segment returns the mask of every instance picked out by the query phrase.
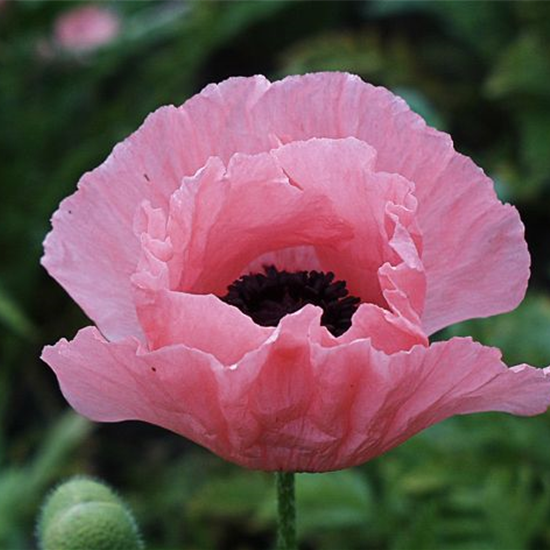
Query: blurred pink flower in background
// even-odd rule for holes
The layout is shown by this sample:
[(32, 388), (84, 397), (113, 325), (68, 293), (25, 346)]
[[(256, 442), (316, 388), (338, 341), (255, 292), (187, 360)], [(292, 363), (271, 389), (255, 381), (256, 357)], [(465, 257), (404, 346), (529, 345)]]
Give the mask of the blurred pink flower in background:
[(325, 73), (291, 77), (272, 84), (263, 77), (235, 78), (208, 87), (180, 107), (164, 107), (149, 116), (141, 128), (121, 144), (100, 167), (83, 176), (76, 193), (64, 200), (53, 218), (53, 230), (46, 239), (44, 265), (98, 325), (81, 330), (71, 342), (64, 340), (44, 349), (43, 358), (55, 371), (64, 395), (76, 410), (99, 422), (139, 419), (168, 428), (243, 466), (264, 470), (323, 471), (355, 466), (387, 451), (425, 428), (452, 415), (492, 410), (524, 415), (543, 413), (550, 404), (550, 370), (521, 365), (509, 368), (501, 362), (500, 352), (463, 337), (429, 344), (429, 334), (458, 321), (510, 311), (523, 300), (529, 275), (529, 258), (522, 224), (515, 208), (499, 202), (490, 179), (470, 159), (456, 152), (449, 136), (430, 128), (399, 97), (345, 73)]
[(120, 21), (116, 14), (108, 9), (94, 5), (85, 5), (71, 9), (59, 16), (55, 23), (54, 38), (58, 45), (65, 50), (77, 52), (93, 50), (112, 41), (117, 35), (120, 29)]

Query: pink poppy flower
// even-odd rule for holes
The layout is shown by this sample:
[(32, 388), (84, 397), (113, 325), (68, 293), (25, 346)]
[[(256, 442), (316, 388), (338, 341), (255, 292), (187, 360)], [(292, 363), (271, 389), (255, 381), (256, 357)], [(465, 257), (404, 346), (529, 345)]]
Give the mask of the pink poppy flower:
[(70, 51), (79, 52), (92, 50), (111, 42), (118, 34), (120, 25), (118, 17), (110, 10), (94, 5), (85, 5), (71, 9), (59, 16), (55, 23), (54, 32), (55, 39), (61, 48)]
[(77, 192), (62, 202), (45, 243), (44, 264), (98, 326), (82, 329), (75, 338), (44, 349), (43, 358), (54, 369), (65, 397), (78, 412), (98, 421), (142, 420), (172, 430), (243, 466), (262, 470), (327, 471), (360, 464), (397, 446), (421, 430), (452, 415), (484, 411), (502, 411), (519, 415), (542, 414), (550, 404), (550, 368), (505, 367), (499, 351), (460, 337), (430, 345), (427, 336), (453, 322), (512, 310), (523, 299), (529, 274), (529, 259), (522, 223), (514, 207), (499, 203), (490, 180), (470, 159), (454, 151), (450, 137), (429, 127), (399, 98), (346, 73), (326, 73), (291, 77), (272, 83), (262, 77), (234, 78), (208, 87), (180, 107), (164, 107), (149, 116), (141, 128), (117, 147), (103, 165), (83, 176)]

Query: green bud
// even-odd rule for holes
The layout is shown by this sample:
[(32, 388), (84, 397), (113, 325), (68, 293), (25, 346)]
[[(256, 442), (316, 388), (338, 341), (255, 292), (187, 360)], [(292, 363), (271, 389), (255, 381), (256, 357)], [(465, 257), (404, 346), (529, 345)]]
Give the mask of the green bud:
[(75, 478), (64, 483), (54, 490), (45, 503), (39, 520), (38, 531), (41, 550), (139, 550), (143, 547), (136, 524), (131, 514), (120, 498), (106, 485), (88, 478)]

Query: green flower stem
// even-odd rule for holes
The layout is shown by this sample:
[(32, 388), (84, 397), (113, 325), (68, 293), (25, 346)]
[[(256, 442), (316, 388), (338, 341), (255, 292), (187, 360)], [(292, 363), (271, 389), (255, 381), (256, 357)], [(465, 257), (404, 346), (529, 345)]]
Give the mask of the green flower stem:
[(276, 472), (276, 478), (278, 509), (278, 517), (277, 550), (297, 550), (296, 531), (295, 489), (295, 482), (294, 473), (290, 472)]

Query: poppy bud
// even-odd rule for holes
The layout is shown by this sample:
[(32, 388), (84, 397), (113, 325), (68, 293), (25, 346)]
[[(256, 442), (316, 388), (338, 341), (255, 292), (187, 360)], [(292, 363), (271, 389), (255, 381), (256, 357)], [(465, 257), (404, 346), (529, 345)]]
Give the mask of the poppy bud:
[(57, 487), (46, 500), (40, 516), (37, 530), (41, 550), (140, 550), (143, 546), (135, 520), (126, 506), (112, 490), (104, 484), (88, 478), (77, 477), (70, 480)]

